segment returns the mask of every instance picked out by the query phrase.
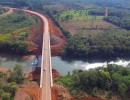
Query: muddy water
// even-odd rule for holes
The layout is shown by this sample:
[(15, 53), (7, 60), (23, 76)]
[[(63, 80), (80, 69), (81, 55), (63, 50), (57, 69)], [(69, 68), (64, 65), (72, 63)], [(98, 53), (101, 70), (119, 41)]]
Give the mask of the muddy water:
[[(88, 61), (86, 60), (87, 61), (81, 60), (73, 60), (75, 59), (64, 60), (62, 59), (58, 56), (54, 57), (52, 57), (52, 67), (58, 71), (59, 72), (61, 73), (59, 74), (65, 75), (69, 72), (71, 72), (75, 69), (77, 69), (88, 70), (88, 69), (97, 67), (101, 66), (105, 66), (109, 63), (110, 64), (114, 64), (121, 65), (125, 67), (130, 63), (130, 59), (126, 60), (120, 59), (119, 58), (115, 60), (103, 61), (97, 60), (99, 61), (95, 60)], [(13, 69), (16, 64), (20, 64), (23, 68), (25, 72), (28, 72), (34, 70), (36, 66), (35, 67), (32, 63), (34, 62), (35, 56), (25, 56), (23, 57), (10, 55), (4, 54), (0, 54), (0, 68), (2, 67), (9, 68)], [(40, 68), (40, 63), (41, 57), (39, 57), (39, 66)]]

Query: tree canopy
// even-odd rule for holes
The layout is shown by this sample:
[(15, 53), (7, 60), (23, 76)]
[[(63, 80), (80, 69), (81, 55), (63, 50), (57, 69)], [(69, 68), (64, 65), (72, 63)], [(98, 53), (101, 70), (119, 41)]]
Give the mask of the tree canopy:
[[(87, 71), (79, 70), (74, 70), (72, 74), (71, 75), (67, 75), (56, 79), (55, 82), (59, 82), (63, 84), (63, 86), (67, 87), (72, 95), (77, 96), (75, 97), (79, 97), (82, 95), (79, 95), (81, 91), (84, 92), (83, 91), (92, 95), (93, 96), (98, 96), (96, 95), (100, 90), (104, 90), (108, 92), (107, 97), (109, 94), (110, 98), (111, 96), (116, 94), (120, 95), (123, 100), (127, 98), (128, 97), (127, 92), (130, 92), (130, 68), (128, 67), (124, 67), (116, 65), (114, 65), (110, 64), (106, 66), (108, 67), (100, 67), (92, 69), (86, 70)], [(83, 95), (83, 93), (81, 94)]]

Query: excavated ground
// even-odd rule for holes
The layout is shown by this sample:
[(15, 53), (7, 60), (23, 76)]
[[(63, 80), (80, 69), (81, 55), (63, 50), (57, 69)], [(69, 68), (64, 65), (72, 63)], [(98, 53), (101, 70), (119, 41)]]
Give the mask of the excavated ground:
[[(66, 40), (65, 37), (62, 32), (55, 24), (51, 19), (50, 17), (46, 16), (46, 18), (47, 18), (49, 22), (50, 38), (51, 48), (51, 52), (52, 56), (60, 55), (59, 54), (60, 50), (64, 45)], [(35, 21), (34, 25), (32, 25), (30, 29), (31, 29), (31, 34), (30, 32), (29, 37), (28, 37), (24, 40), (31, 42), (33, 42), (33, 45), (28, 47), (29, 49), (29, 51), (33, 51), (34, 54), (39, 55), (41, 54), (42, 50), (42, 45), (43, 37), (42, 39), (43, 35), (42, 33), (44, 30), (43, 28), (44, 24), (43, 22), (40, 17), (39, 20), (41, 24), (39, 28), (36, 28), (38, 23), (36, 22)]]

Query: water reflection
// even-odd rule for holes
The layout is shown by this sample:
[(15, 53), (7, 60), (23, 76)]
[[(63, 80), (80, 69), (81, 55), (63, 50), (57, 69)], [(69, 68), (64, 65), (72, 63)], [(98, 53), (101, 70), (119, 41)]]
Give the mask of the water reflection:
[(85, 60), (75, 59), (70, 59), (68, 60), (62, 59), (59, 57), (52, 57), (52, 64), (53, 68), (57, 69), (57, 71), (59, 71), (62, 75), (66, 75), (68, 72), (68, 71), (72, 73), (73, 70), (76, 69), (87, 70), (89, 69), (98, 67), (103, 66), (105, 67), (107, 64), (114, 64), (121, 65), (125, 67), (130, 63), (130, 60), (128, 59), (126, 60), (118, 58), (113, 60), (114, 59), (109, 60), (111, 59), (107, 60), (99, 60), (101, 59), (95, 60), (87, 60), (89, 61)]
[[(97, 67), (102, 66), (106, 66), (108, 64), (114, 64), (121, 65), (125, 67), (126, 66), (130, 63), (130, 59), (126, 58), (128, 59), (122, 59), (118, 58), (114, 60), (113, 59), (109, 60), (104, 60), (106, 59), (102, 60), (98, 59), (96, 60), (88, 59), (90, 60), (84, 59), (85, 60), (81, 59), (62, 59), (58, 56), (55, 57), (52, 57), (52, 67), (57, 70), (57, 71), (61, 73), (59, 74), (66, 75), (69, 71), (71, 74), (74, 69), (88, 70), (88, 69)], [(35, 61), (36, 57), (34, 56), (30, 56), (24, 57), (9, 55), (4, 54), (0, 54), (0, 67), (10, 68), (13, 69), (16, 64), (20, 64), (23, 67), (24, 71), (30, 71), (34, 70), (36, 66), (34, 66), (31, 64)], [(41, 56), (38, 56), (37, 58), (38, 62), (37, 67), (41, 67)]]

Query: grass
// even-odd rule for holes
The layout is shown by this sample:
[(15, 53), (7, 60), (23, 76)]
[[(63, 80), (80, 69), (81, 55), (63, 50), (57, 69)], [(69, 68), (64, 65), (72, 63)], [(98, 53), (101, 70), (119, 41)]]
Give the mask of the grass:
[(0, 34), (0, 41), (3, 41), (7, 39), (12, 35), (10, 34)]
[[(82, 34), (86, 36), (87, 37), (92, 36), (90, 37), (94, 37), (100, 34), (105, 32), (106, 31), (110, 29), (118, 29), (119, 27), (107, 22), (103, 20), (104, 18), (104, 16), (93, 16), (88, 14), (88, 11), (90, 10), (78, 10), (80, 11), (73, 10), (69, 10), (71, 11), (66, 11), (56, 15), (53, 17), (57, 18), (58, 21), (61, 26), (62, 27), (66, 30), (70, 32), (72, 34), (70, 35), (78, 34)], [(124, 29), (119, 29), (122, 30)]]
[(8, 39), (11, 40), (15, 38), (20, 39), (24, 39), (24, 37), (26, 37), (30, 32), (30, 26), (32, 26), (34, 22), (34, 20), (35, 20), (37, 19), (33, 16), (28, 15), (24, 14), (21, 12), (16, 12), (12, 14), (7, 16), (0, 19), (0, 41), (3, 41)]
[[(83, 20), (85, 21), (85, 20), (101, 20), (104, 19), (104, 16), (92, 16), (88, 14), (88, 10), (80, 10), (80, 11), (76, 11), (76, 10), (70, 10), (70, 11), (66, 11), (60, 14), (60, 15), (57, 15), (55, 17), (57, 17), (60, 20), (62, 21), (68, 20), (68, 21), (82, 21)], [(57, 16), (58, 16), (58, 17)]]
[(0, 34), (0, 41), (3, 41), (7, 39), (14, 39), (11, 37), (15, 36), (13, 37), (21, 38), (19, 37), (24, 36), (30, 32), (30, 31), (29, 27), (24, 27), (26, 28), (22, 28), (15, 31), (11, 33), (5, 34)]
[(28, 15), (26, 15), (22, 13), (21, 14), (19, 13), (14, 13), (10, 15), (2, 18), (0, 20), (0, 26), (1, 24), (0, 29), (0, 34), (4, 34), (11, 33), (19, 29), (30, 26), (34, 23), (34, 19)]

